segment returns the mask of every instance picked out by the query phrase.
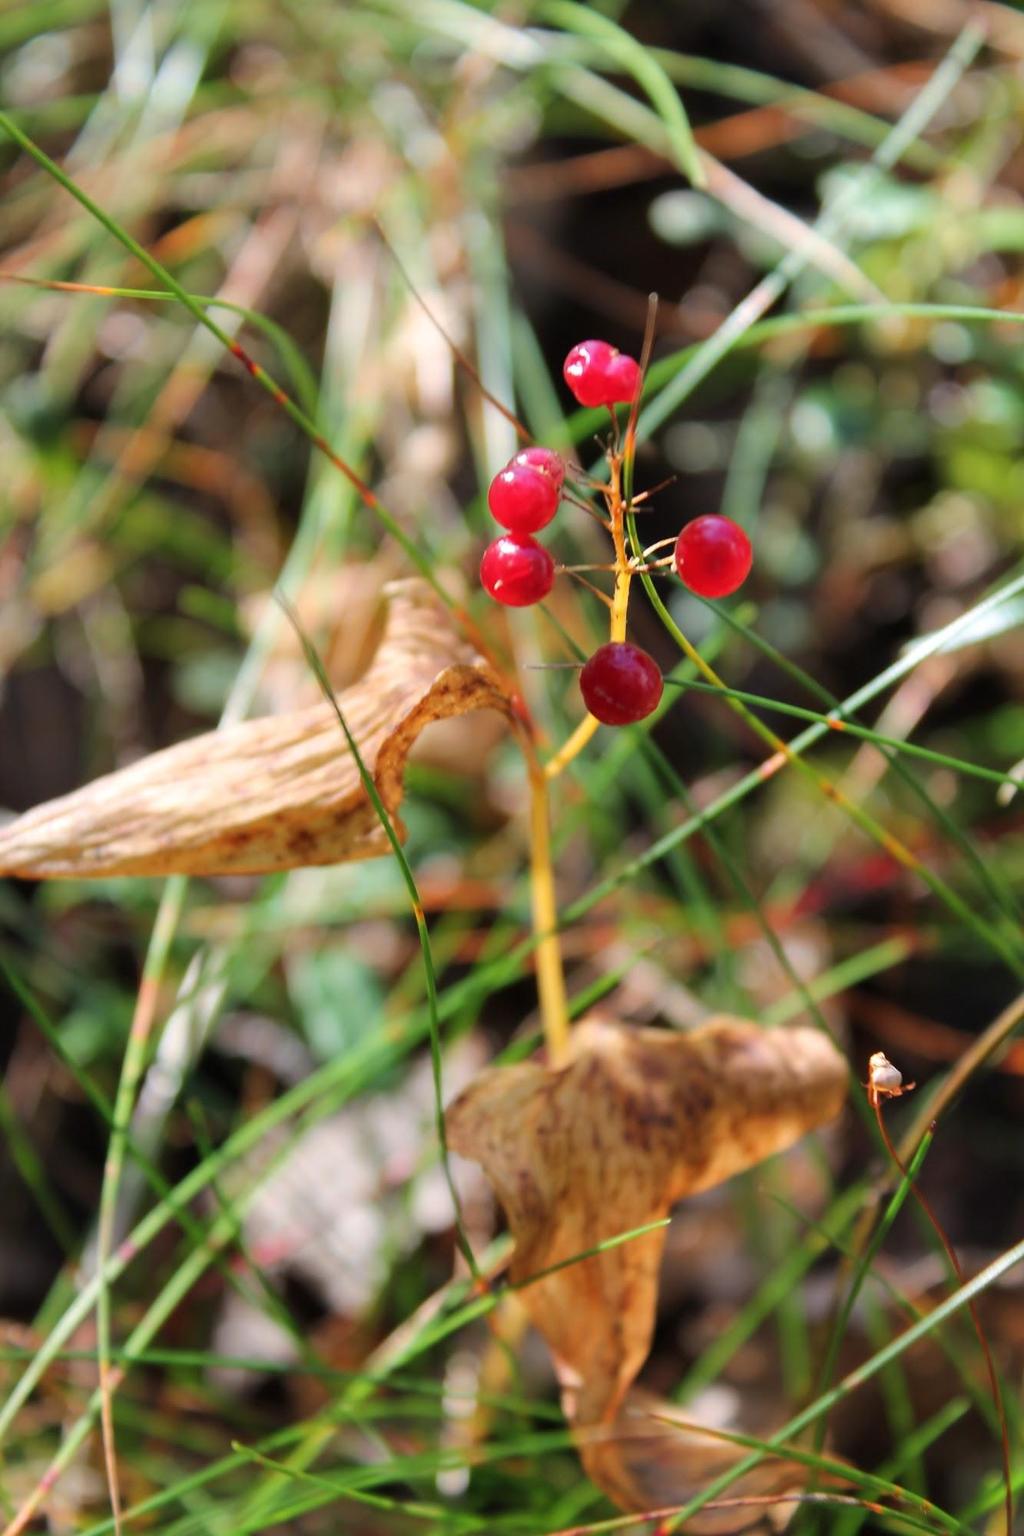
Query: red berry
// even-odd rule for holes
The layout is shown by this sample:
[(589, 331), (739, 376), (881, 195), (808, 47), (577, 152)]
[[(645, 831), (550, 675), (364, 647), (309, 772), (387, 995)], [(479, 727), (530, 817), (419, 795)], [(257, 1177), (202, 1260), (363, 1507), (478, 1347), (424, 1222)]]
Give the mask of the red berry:
[(497, 521), (516, 534), (530, 534), (545, 526), (553, 518), (559, 502), (559, 486), (549, 474), (531, 464), (512, 461), (493, 478), (488, 491), (488, 504), (491, 512)]
[(618, 351), (605, 341), (587, 340), (576, 345), (567, 356), (562, 370), (565, 382), (580, 404), (589, 407), (632, 402), (639, 379), (639, 366), (635, 359)]
[(639, 363), (630, 355), (619, 353), (613, 359), (607, 370), (607, 376), (614, 393), (614, 402), (631, 403), (636, 393), (640, 377)]
[(516, 607), (527, 606), (540, 601), (550, 592), (554, 578), (554, 562), (548, 551), (529, 536), (508, 533), (501, 536), (487, 547), (481, 560), (480, 575), (482, 584), (491, 597), (504, 605)]
[(521, 450), (511, 460), (511, 465), (529, 465), (547, 475), (554, 481), (557, 487), (561, 488), (565, 477), (565, 465), (560, 455), (548, 448), (534, 445)]
[(674, 552), (674, 562), (677, 573), (688, 588), (704, 598), (722, 598), (735, 592), (745, 580), (751, 568), (753, 556), (750, 540), (742, 528), (727, 517), (711, 514), (696, 518), (683, 528), (677, 539)]
[(659, 668), (651, 656), (639, 647), (628, 642), (610, 642), (600, 647), (584, 665), (580, 674), (580, 688), (587, 710), (604, 724), (619, 726), (634, 723), (648, 716), (658, 705), (663, 693), (663, 679)]

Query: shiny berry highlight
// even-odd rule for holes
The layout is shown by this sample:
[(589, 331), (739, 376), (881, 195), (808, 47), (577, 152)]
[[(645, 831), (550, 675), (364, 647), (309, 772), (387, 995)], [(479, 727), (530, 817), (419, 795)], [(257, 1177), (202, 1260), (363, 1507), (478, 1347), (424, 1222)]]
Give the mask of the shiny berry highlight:
[(513, 460), (492, 479), (488, 491), (488, 506), (495, 519), (513, 533), (527, 535), (535, 532), (547, 525), (555, 515), (560, 497), (560, 484), (544, 469), (529, 462), (523, 463)]
[(609, 406), (619, 403), (630, 403), (634, 398), (640, 379), (639, 365), (634, 358), (617, 350), (605, 341), (594, 339), (578, 343), (567, 355), (563, 368), (563, 376), (568, 387), (580, 404), (588, 407)]
[(565, 464), (561, 456), (553, 450), (537, 445), (531, 445), (517, 452), (511, 461), (511, 465), (528, 465), (550, 477), (560, 490), (565, 478)]
[(729, 518), (714, 514), (708, 514), (695, 519), (683, 528), (675, 544), (674, 563), (677, 574), (686, 586), (698, 595), (708, 598), (722, 598), (730, 595), (742, 585), (751, 569), (753, 554), (751, 543), (744, 530)]
[(529, 536), (509, 533), (492, 542), (484, 552), (480, 566), (481, 583), (491, 597), (506, 606), (525, 607), (539, 602), (550, 592), (554, 579), (554, 561), (546, 549)]

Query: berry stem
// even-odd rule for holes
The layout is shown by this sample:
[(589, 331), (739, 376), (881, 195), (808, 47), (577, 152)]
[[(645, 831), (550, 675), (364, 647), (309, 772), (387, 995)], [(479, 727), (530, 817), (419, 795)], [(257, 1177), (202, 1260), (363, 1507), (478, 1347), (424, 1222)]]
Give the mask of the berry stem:
[(607, 607), (610, 609), (612, 605), (612, 599), (605, 593), (581, 574), (581, 570), (589, 568), (563, 567), (560, 572), (568, 575), (586, 588)]
[[(626, 636), (629, 597), (632, 578), (637, 572), (627, 553), (625, 523), (627, 507), (622, 495), (623, 453), (616, 447), (609, 455), (610, 478), (608, 484), (602, 487), (609, 513), (609, 524), (613, 542), (615, 583), (610, 605), (609, 641), (622, 643)], [(586, 746), (598, 729), (600, 723), (589, 711), (559, 749), (546, 763), (543, 772), (547, 780), (556, 779)]]
[(547, 762), (544, 767), (545, 779), (550, 780), (561, 774), (568, 765), (584, 748), (598, 729), (600, 722), (588, 713), (555, 754)]
[(622, 458), (617, 453), (610, 462), (609, 507), (611, 517), (615, 564), (615, 582), (609, 639), (613, 642), (625, 641), (626, 633), (629, 595), (633, 572), (626, 549), (625, 522), (625, 511), (621, 488)]

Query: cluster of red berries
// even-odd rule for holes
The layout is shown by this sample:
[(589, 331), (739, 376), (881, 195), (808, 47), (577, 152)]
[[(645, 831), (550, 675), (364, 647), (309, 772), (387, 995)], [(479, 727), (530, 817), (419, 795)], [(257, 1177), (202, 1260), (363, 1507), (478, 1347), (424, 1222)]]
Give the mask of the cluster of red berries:
[(535, 445), (520, 451), (493, 479), (488, 490), (488, 504), (494, 519), (508, 531), (488, 546), (481, 561), (480, 574), (484, 589), (496, 600), (508, 606), (528, 606), (545, 598), (553, 585), (555, 569), (551, 554), (531, 536), (549, 523), (555, 515), (561, 496), (566, 469), (558, 453)]
[[(506, 532), (486, 548), (480, 566), (481, 583), (493, 599), (507, 606), (528, 606), (543, 600), (552, 589), (556, 565), (547, 549), (531, 536), (552, 521), (562, 495), (566, 467), (558, 453), (536, 445), (518, 452), (492, 480), (488, 493), (489, 510)], [(580, 688), (587, 710), (604, 724), (621, 725), (642, 720), (656, 708), (664, 691), (661, 672), (654, 660), (641, 648), (625, 641), (602, 645), (581, 669)], [(707, 514), (687, 523), (677, 538), (673, 554), (673, 567), (688, 589), (705, 598), (722, 598), (736, 591), (751, 570), (752, 550), (746, 532), (728, 518)], [(642, 381), (638, 362), (602, 340), (587, 340), (576, 345), (567, 355), (562, 374), (579, 404), (591, 407), (633, 403)]]

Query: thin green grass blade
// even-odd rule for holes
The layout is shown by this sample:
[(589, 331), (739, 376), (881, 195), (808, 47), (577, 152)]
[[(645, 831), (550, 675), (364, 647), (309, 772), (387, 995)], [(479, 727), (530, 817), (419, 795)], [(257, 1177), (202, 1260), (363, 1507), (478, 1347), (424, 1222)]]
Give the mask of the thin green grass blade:
[[(670, 49), (656, 47), (648, 49), (674, 83), (758, 106), (775, 106), (812, 126), (825, 128), (838, 136), (872, 149), (882, 143), (892, 127), (889, 122), (824, 92), (797, 86), (764, 72), (730, 62), (680, 53)], [(912, 142), (905, 150), (903, 160), (908, 166), (925, 174), (938, 174), (953, 167), (942, 151), (924, 143)]]
[[(672, 847), (687, 840), (709, 822), (743, 800), (765, 781), (761, 769), (755, 769), (740, 779), (703, 811), (699, 818), (691, 818), (657, 840), (644, 852), (598, 883), (563, 912), (563, 923), (572, 923), (622, 885), (632, 880), (660, 859)], [(977, 613), (995, 608), (1024, 590), (1024, 576), (1019, 576), (1000, 587), (951, 623), (927, 638), (909, 655), (904, 655), (840, 703), (838, 710), (842, 713), (857, 711), (900, 680), (956, 633)], [(826, 725), (813, 725), (787, 743), (789, 752), (799, 755), (818, 741), (831, 729)]]
[[(916, 1426), (911, 1390), (902, 1361), (890, 1363), (880, 1374), (878, 1383), (883, 1413), (888, 1422), (891, 1444), (904, 1447), (910, 1439)], [(864, 1299), (865, 1332), (869, 1345), (876, 1350), (884, 1345), (891, 1338), (891, 1332), (883, 1309), (876, 1296), (866, 1293)], [(924, 1466), (920, 1458), (911, 1456), (905, 1459), (907, 1469), (906, 1484), (920, 1495), (925, 1492), (927, 1484)], [(819, 1420), (816, 1430), (823, 1421)]]
[[(0, 128), (66, 191), (88, 211), (108, 233), (143, 264), (180, 304), (234, 356), (239, 357), (238, 344), (212, 319), (202, 303), (182, 286), (168, 269), (159, 262), (92, 198), (16, 124), (9, 114), (0, 110)], [(352, 470), (334, 455), (312, 419), (264, 370), (244, 364), (258, 383), (315, 445), (327, 453), (333, 463), (369, 497), (369, 493)], [(437, 576), (432, 563), (389, 512), (374, 497), (370, 497), (369, 505), (410, 561), (449, 609), (457, 606)]]
[[(796, 336), (823, 329), (880, 323), (892, 318), (950, 321), (972, 325), (1003, 323), (1014, 326), (1024, 324), (1024, 313), (983, 306), (894, 301), (883, 307), (846, 304), (807, 309), (751, 322), (731, 340), (728, 351), (752, 351), (780, 336)], [(696, 363), (706, 342), (690, 344), (652, 363), (646, 378), (643, 397), (648, 398)], [(595, 408), (581, 408), (565, 418), (565, 429), (575, 443), (591, 439), (605, 424), (607, 413)], [(638, 438), (649, 439), (661, 424), (661, 420), (645, 420), (642, 413), (638, 426)], [(599, 476), (603, 460), (591, 467), (591, 473)], [(711, 370), (711, 366), (694, 381), (694, 388)], [(618, 407), (619, 414), (625, 414), (625, 407)]]
[[(838, 235), (851, 208), (874, 187), (877, 170), (895, 167), (910, 144), (918, 139), (984, 44), (984, 30), (972, 21), (964, 28), (924, 86), (861, 171), (831, 207), (813, 223), (815, 232), (831, 240)], [(807, 254), (793, 249), (730, 314), (709, 339), (698, 346), (687, 365), (640, 412), (637, 437), (644, 439), (664, 423), (780, 295), (792, 280), (807, 264)]]
[[(1011, 940), (979, 914), (938, 874), (915, 857), (914, 870), (956, 919), (967, 927), (996, 953), (1016, 976), (1024, 977), (1024, 956), (1018, 934)], [(854, 823), (884, 851), (890, 848), (888, 835), (880, 823), (860, 805), (845, 798), (838, 806)], [(666, 630), (682, 651), (686, 650), (685, 638), (669, 612), (649, 574), (644, 569), (641, 578), (654, 609)], [(789, 748), (786, 756), (820, 789), (818, 777), (800, 755), (792, 754)], [(635, 523), (635, 516), (629, 518), (629, 531), (635, 554), (642, 559), (642, 550)], [(760, 724), (741, 703), (736, 705), (747, 722), (756, 727)]]
[[(963, 775), (999, 785), (1018, 785), (1019, 779), (1013, 772), (987, 768), (980, 764), (929, 749), (901, 738), (891, 737), (833, 713), (826, 714), (762, 695), (750, 693), (730, 686), (721, 689), (695, 679), (669, 678), (667, 684), (685, 693), (690, 691), (736, 699), (755, 708), (825, 725), (836, 734), (846, 734), (869, 743)], [(753, 632), (744, 626), (737, 631), (749, 637)]]
[(307, 662), (326, 700), (334, 711), (348, 748), (357, 766), (363, 788), (386, 834), (409, 897), (420, 943), (427, 996), (430, 1044), (435, 1102), (435, 1123), (441, 1160), (453, 1208), (458, 1245), (476, 1282), (481, 1278), (465, 1226), (459, 1197), (451, 1170), (444, 1115), (440, 1026), (438, 1014), (438, 988), (429, 931), (415, 878), (388, 811), (384, 804), (348, 724), (319, 655), (287, 598), (280, 591), (276, 596), (294, 629)]
[[(202, 310), (222, 309), (239, 316), (248, 324), (263, 334), (274, 349), (304, 411), (311, 417), (315, 417), (318, 407), (318, 386), (307, 362), (287, 331), (275, 320), (259, 311), (222, 298), (212, 298), (190, 292), (190, 297)], [(145, 289), (108, 285), (100, 290), (99, 297), (122, 298), (139, 302), (160, 303), (177, 303), (177, 296), (170, 291)], [(37, 282), (23, 275), (0, 270), (0, 282), (13, 281), (42, 290), (68, 293), (69, 297), (95, 296), (88, 284), (60, 286), (41, 279)]]
[[(841, 1478), (867, 1496), (883, 1496), (902, 1504), (909, 1504), (919, 1516), (934, 1520), (945, 1530), (960, 1531), (959, 1521), (919, 1494), (916, 1490), (896, 1484), (881, 1475), (853, 1467), (849, 1463), (789, 1442), (780, 1444), (776, 1437), (768, 1440), (733, 1430), (715, 1430), (709, 1437), (742, 1447), (765, 1452), (769, 1456), (783, 1456), (788, 1460), (816, 1472)], [(666, 1415), (664, 1422), (671, 1425), (672, 1419)]]
[[(942, 1406), (935, 1415), (910, 1433), (898, 1453), (887, 1461), (879, 1471), (879, 1475), (894, 1479), (909, 1460), (922, 1458), (925, 1452), (950, 1429), (963, 1418), (970, 1408), (969, 1402), (962, 1398), (952, 1400)], [(855, 1536), (867, 1517), (867, 1512), (862, 1511), (838, 1515), (830, 1536)], [(960, 1524), (965, 1523), (961, 1515)]]
[(758, 1290), (694, 1363), (679, 1382), (674, 1394), (677, 1401), (686, 1402), (717, 1379), (734, 1355), (774, 1311), (785, 1294), (793, 1290), (815, 1261), (841, 1238), (853, 1225), (862, 1210), (864, 1188), (858, 1184), (841, 1193), (815, 1228), (807, 1232), (799, 1245), (762, 1283)]
[(857, 952), (824, 971), (800, 989), (770, 1005), (761, 1016), (763, 1021), (769, 1028), (785, 1023), (797, 1016), (806, 1005), (804, 995), (805, 991), (818, 1003), (842, 994), (866, 979), (880, 974), (904, 962), (915, 950), (907, 936), (897, 935)]
[(594, 39), (622, 69), (631, 75), (648, 96), (664, 127), (677, 164), (693, 185), (699, 188), (705, 185), (705, 177), (688, 118), (677, 90), (656, 54), (602, 13), (572, 0), (542, 0), (537, 13), (565, 31)]
[[(993, 1261), (971, 1280), (870, 1358), (787, 1422), (780, 1431), (765, 1443), (770, 1446), (777, 1446), (794, 1437), (901, 1356), (916, 1343), (928, 1336), (994, 1283), (1024, 1261), (1024, 1239)], [(736, 1479), (759, 1464), (763, 1457), (760, 1452), (744, 1459), (712, 1482), (671, 1519), (668, 1529), (675, 1530), (711, 1500), (727, 1490)]]
[[(885, 737), (868, 729), (865, 739), (871, 740), (887, 758), (896, 775), (925, 807), (936, 824), (958, 848), (995, 907), (1019, 927), (1020, 907), (1012, 890), (1000, 880), (969, 837), (900, 760), (901, 755), (927, 759), (924, 749), (896, 738)], [(829, 706), (830, 716), (824, 717), (830, 725), (838, 706), (838, 701), (809, 674), (726, 608), (709, 603), (728, 627), (742, 636), (803, 688)], [(1014, 611), (1018, 605), (1010, 603), (982, 621), (982, 626), (1001, 621), (1011, 626), (1020, 623), (1022, 615)], [(940, 765), (971, 776), (984, 777), (996, 771), (964, 766), (960, 759), (950, 759)], [(866, 730), (844, 714), (840, 724), (830, 727), (860, 736)], [(968, 626), (953, 644), (968, 644), (979, 626)], [(1003, 782), (1017, 783), (1014, 773), (999, 776)]]
[[(330, 1502), (347, 1499), (413, 1520), (444, 1521), (444, 1529), (454, 1533), (487, 1529), (489, 1523), (481, 1517), (460, 1513), (446, 1506), (394, 1499), (355, 1488), (346, 1483), (293, 1468), (286, 1463), (274, 1460), (238, 1441), (232, 1441), (232, 1448), (240, 1458), (279, 1476), (321, 1490), (327, 1494)], [(407, 1475), (405, 1467), (394, 1465), (395, 1478)], [(439, 1457), (438, 1471), (443, 1464)]]
[[(901, 1178), (878, 1222), (876, 1228), (855, 1267), (830, 1331), (817, 1383), (818, 1396), (827, 1390), (833, 1380), (839, 1354), (856, 1301), (885, 1239), (911, 1191), (911, 1186), (930, 1149), (934, 1133), (930, 1132), (921, 1142), (905, 1177)], [(827, 1418), (824, 1414), (816, 1425), (813, 1443), (816, 1449), (822, 1449), (827, 1431)]]

